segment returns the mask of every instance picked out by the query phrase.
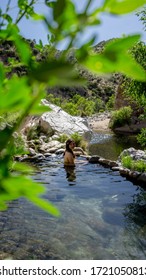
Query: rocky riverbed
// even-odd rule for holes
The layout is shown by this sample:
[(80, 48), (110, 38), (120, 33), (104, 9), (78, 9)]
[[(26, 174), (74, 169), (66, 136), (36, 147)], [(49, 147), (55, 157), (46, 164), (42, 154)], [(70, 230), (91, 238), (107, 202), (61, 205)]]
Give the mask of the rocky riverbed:
[[(45, 113), (39, 118), (33, 118), (23, 127), (22, 132), (23, 137), (28, 151), (27, 155), (15, 157), (18, 161), (40, 161), (54, 154), (54, 155), (63, 154), (65, 147), (65, 142), (61, 144), (58, 138), (62, 134), (66, 134), (69, 138), (72, 133), (77, 132), (85, 138), (89, 142), (92, 136), (93, 131), (99, 131), (108, 132), (112, 133), (109, 127), (110, 117), (110, 113), (108, 112), (101, 113), (88, 118), (83, 118), (73, 117), (63, 111), (60, 107), (53, 105), (49, 104), (46, 100), (42, 100), (44, 105), (51, 107), (52, 111)], [(122, 166), (121, 161), (121, 154), (117, 161), (108, 160), (98, 155), (94, 155), (90, 156), (80, 147), (76, 147), (75, 152), (76, 156), (80, 156), (85, 158), (91, 163), (99, 163), (114, 170), (118, 170), (121, 175), (126, 177), (139, 183), (145, 184), (146, 180), (146, 173), (141, 173), (134, 170), (132, 171), (127, 169)], [(146, 151), (137, 150), (131, 147), (131, 148), (122, 152), (122, 155), (126, 154), (137, 160), (137, 159), (141, 159), (146, 162)]]

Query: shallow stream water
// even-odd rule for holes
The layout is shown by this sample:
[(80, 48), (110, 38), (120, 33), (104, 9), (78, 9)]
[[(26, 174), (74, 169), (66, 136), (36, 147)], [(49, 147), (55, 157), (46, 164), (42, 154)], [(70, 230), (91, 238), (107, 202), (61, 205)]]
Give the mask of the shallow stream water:
[[(36, 207), (24, 199), (20, 199), (10, 203), (8, 210), (0, 213), (0, 258), (25, 259), (76, 259), (88, 260), (97, 259), (130, 259), (146, 259), (146, 208), (145, 201), (146, 191), (139, 186), (134, 184), (122, 177), (116, 172), (97, 164), (82, 163), (79, 161), (74, 169), (65, 170), (63, 166), (63, 160), (62, 156), (52, 156), (45, 160), (37, 163), (37, 171), (32, 176), (34, 180), (42, 183), (46, 188), (46, 192), (43, 197), (49, 200), (61, 210), (61, 217), (57, 218), (52, 216)], [(94, 138), (91, 143), (95, 144)]]

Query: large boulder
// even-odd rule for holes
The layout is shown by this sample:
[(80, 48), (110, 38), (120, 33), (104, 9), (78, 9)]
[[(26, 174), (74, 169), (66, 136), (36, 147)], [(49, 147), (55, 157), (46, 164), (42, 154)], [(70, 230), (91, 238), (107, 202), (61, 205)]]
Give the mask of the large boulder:
[(42, 131), (46, 134), (48, 134), (52, 135), (57, 133), (58, 134), (65, 134), (69, 136), (75, 132), (77, 132), (87, 140), (90, 140), (92, 135), (92, 130), (88, 128), (88, 124), (86, 120), (80, 117), (71, 116), (59, 107), (55, 105), (51, 104), (46, 100), (42, 100), (42, 103), (47, 106), (49, 106), (52, 110), (43, 114), (40, 118), (39, 120), (39, 124), (41, 131)]

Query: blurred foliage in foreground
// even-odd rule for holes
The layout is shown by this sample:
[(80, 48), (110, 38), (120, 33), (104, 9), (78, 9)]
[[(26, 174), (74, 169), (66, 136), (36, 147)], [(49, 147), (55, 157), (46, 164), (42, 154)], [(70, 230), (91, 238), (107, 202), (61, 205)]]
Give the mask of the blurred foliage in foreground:
[[(44, 4), (49, 16), (42, 15), (35, 12), (35, 4), (39, 1), (35, 0), (18, 0), (16, 8), (18, 12), (15, 20), (11, 16), (11, 1), (8, 0), (5, 11), (0, 9), (0, 40), (1, 44), (6, 41), (13, 42), (16, 48), (18, 57), (17, 66), (26, 68), (26, 74), (20, 78), (15, 74), (10, 75), (9, 63), (5, 66), (2, 61), (0, 64), (0, 117), (9, 112), (20, 112), (18, 120), (11, 126), (7, 125), (0, 130), (0, 209), (5, 209), (8, 201), (21, 197), (25, 197), (38, 206), (52, 214), (58, 216), (60, 211), (49, 202), (45, 200), (41, 197), (44, 191), (44, 187), (32, 181), (29, 177), (31, 170), (27, 165), (20, 163), (14, 163), (13, 160), (15, 155), (14, 140), (14, 132), (17, 131), (21, 123), (28, 114), (37, 114), (45, 111), (43, 107), (39, 105), (42, 98), (44, 98), (47, 86), (71, 85), (84, 83), (79, 78), (73, 67), (67, 60), (67, 55), (70, 48), (75, 48), (75, 54), (80, 64), (95, 73), (105, 74), (115, 72), (120, 72), (133, 79), (140, 81), (146, 81), (146, 75), (144, 69), (133, 58), (129, 51), (140, 39), (140, 35), (135, 35), (117, 39), (109, 43), (101, 54), (96, 54), (91, 49), (91, 45), (95, 43), (96, 36), (92, 37), (85, 45), (80, 42), (81, 35), (85, 32), (87, 27), (100, 25), (100, 15), (104, 12), (117, 15), (129, 13), (142, 6), (146, 3), (145, 0), (134, 1), (128, 0), (104, 0), (101, 6), (94, 9), (90, 9), (93, 0), (87, 0), (84, 8), (81, 13), (77, 12), (73, 1), (67, 0), (50, 1), (46, 0)], [(67, 43), (66, 49), (58, 59), (55, 59), (53, 55), (48, 57), (42, 62), (37, 61), (33, 55), (29, 45), (20, 34), (19, 23), (25, 17), (28, 19), (39, 20), (43, 21), (48, 30), (49, 38), (49, 44), (55, 49), (64, 39)], [(41, 50), (41, 41), (39, 47)]]

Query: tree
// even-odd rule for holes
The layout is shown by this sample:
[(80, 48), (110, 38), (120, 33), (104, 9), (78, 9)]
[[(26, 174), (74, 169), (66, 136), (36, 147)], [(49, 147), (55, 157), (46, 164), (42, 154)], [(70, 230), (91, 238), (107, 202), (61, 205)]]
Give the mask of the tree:
[(144, 27), (145, 32), (146, 30), (146, 6), (144, 6), (140, 11), (136, 13), (137, 15), (140, 19), (140, 22), (141, 20)]
[[(48, 86), (80, 84), (82, 82), (67, 59), (70, 48), (74, 48), (82, 33), (85, 28), (92, 25), (100, 25), (100, 14), (104, 12), (120, 15), (131, 12), (145, 4), (145, 0), (134, 1), (128, 0), (105, 0), (99, 9), (89, 10), (92, 0), (87, 0), (84, 10), (80, 14), (76, 10), (73, 1), (69, 0), (61, 0), (53, 1), (45, 0), (45, 4), (51, 14), (51, 18), (35, 13), (35, 4), (39, 1), (35, 0), (17, 0), (18, 14), (15, 20), (10, 16), (11, 0), (8, 0), (6, 11), (0, 10), (0, 43), (10, 42), (15, 46), (18, 57), (17, 63), (27, 69), (26, 74), (18, 78), (15, 74), (8, 78), (9, 64), (0, 63), (0, 115), (10, 112), (15, 112), (20, 111), (20, 116), (18, 120), (12, 127), (6, 125), (0, 132), (0, 207), (5, 209), (7, 201), (19, 198), (22, 195), (45, 210), (55, 215), (59, 215), (59, 211), (52, 205), (48, 202), (40, 198), (40, 194), (45, 190), (42, 186), (27, 178), (27, 174), (31, 171), (27, 165), (20, 163), (11, 164), (12, 160), (15, 155), (14, 142), (14, 133), (18, 128), (25, 117), (31, 113), (38, 113), (45, 109), (38, 105), (45, 94), (46, 87)], [(91, 46), (94, 42), (95, 36), (85, 45), (81, 45), (79, 49), (74, 49), (75, 55), (78, 59), (80, 65), (85, 67), (94, 72), (99, 73), (121, 72), (126, 75), (134, 79), (142, 81), (146, 81), (146, 75), (144, 70), (132, 57), (128, 51), (140, 38), (139, 34), (117, 39), (108, 44), (102, 54), (97, 54), (91, 51)], [(32, 54), (32, 50), (26, 40), (20, 34), (18, 24), (23, 17), (32, 18), (36, 20), (43, 20), (47, 27), (50, 35), (50, 43), (55, 49), (60, 41), (67, 39), (68, 45), (66, 49), (57, 60), (53, 56), (46, 57), (46, 61), (38, 62)]]

